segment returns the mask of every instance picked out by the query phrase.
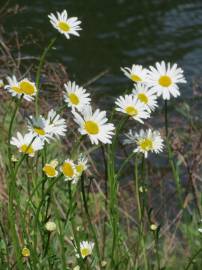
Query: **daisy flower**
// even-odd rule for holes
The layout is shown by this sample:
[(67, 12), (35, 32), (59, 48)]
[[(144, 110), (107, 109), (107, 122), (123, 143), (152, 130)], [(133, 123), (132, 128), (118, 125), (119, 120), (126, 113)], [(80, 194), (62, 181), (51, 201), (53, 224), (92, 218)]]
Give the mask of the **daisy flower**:
[(82, 87), (79, 86), (74, 82), (69, 81), (66, 85), (65, 83), (64, 86), (66, 91), (64, 93), (64, 98), (65, 102), (69, 105), (67, 106), (70, 107), (73, 109), (75, 108), (81, 111), (84, 106), (89, 104), (91, 100), (89, 97), (90, 96), (89, 93), (86, 93), (86, 90)]
[(57, 160), (53, 160), (49, 163), (46, 163), (44, 167), (43, 166), (43, 170), (47, 177), (51, 178), (56, 177), (57, 177), (58, 173), (58, 170), (57, 172), (56, 168), (58, 164), (58, 161)]
[(81, 154), (79, 158), (75, 167), (78, 174), (81, 175), (88, 167), (87, 162), (88, 164), (88, 159), (84, 156)]
[(34, 98), (33, 97), (24, 93), (23, 93), (23, 89), (20, 87), (19, 83), (14, 75), (11, 77), (7, 76), (8, 85), (5, 85), (5, 89), (14, 97), (21, 98), (23, 94), (23, 98), (28, 101), (30, 101)]
[(19, 83), (19, 87), (22, 93), (26, 95), (31, 96), (31, 97), (36, 95), (37, 89), (35, 83), (32, 82), (26, 78), (22, 80)]
[(81, 20), (80, 22), (77, 17), (74, 17), (68, 18), (68, 15), (66, 10), (65, 10), (61, 13), (57, 12), (57, 16), (56, 16), (52, 13), (48, 15), (49, 19), (54, 28), (56, 28), (60, 33), (64, 34), (67, 39), (69, 39), (71, 34), (72, 35), (79, 36), (79, 35), (78, 31), (82, 29), (80, 27), (79, 25), (81, 24)]
[(132, 94), (136, 97), (147, 107), (148, 111), (153, 111), (157, 106), (157, 97), (155, 93), (151, 90), (144, 84), (142, 83), (138, 83), (137, 85), (136, 83), (134, 90), (133, 88)]
[(75, 178), (77, 178), (78, 174), (76, 170), (75, 165), (73, 161), (74, 160), (68, 159), (66, 160), (65, 160), (60, 169), (63, 174), (64, 174), (65, 178), (65, 180), (69, 180), (70, 181), (74, 179)]
[(43, 147), (43, 143), (41, 139), (33, 136), (33, 134), (29, 133), (25, 134), (24, 136), (19, 132), (18, 131), (16, 137), (12, 137), (10, 143), (18, 148), (18, 151), (24, 154), (26, 154), (31, 157), (33, 157), (34, 156), (36, 151), (41, 150)]
[(54, 110), (50, 110), (48, 113), (46, 121), (46, 123), (49, 127), (49, 131), (48, 131), (52, 138), (53, 137), (55, 136), (57, 139), (61, 136), (65, 136), (66, 130), (67, 132), (67, 127), (65, 121), (65, 119), (59, 116), (61, 115), (57, 114)]
[(115, 103), (117, 106), (116, 110), (126, 114), (128, 115), (137, 121), (141, 123), (144, 123), (142, 119), (146, 119), (150, 117), (150, 115), (148, 111), (146, 106), (139, 100), (131, 94), (131, 95), (120, 96), (116, 101)]
[(49, 139), (52, 138), (52, 137), (50, 133), (51, 131), (51, 127), (49, 123), (47, 123), (46, 119), (44, 117), (40, 115), (39, 117), (35, 117), (31, 116), (29, 118), (28, 126), (28, 130), (34, 134), (34, 135), (39, 137), (43, 140), (47, 142), (49, 142)]
[[(93, 242), (84, 241), (80, 242), (80, 252), (81, 256), (83, 259), (92, 254), (94, 246), (94, 242)], [(76, 254), (77, 257), (79, 257), (79, 254)]]
[(92, 110), (91, 106), (86, 106), (84, 110), (82, 111), (82, 115), (78, 114), (77, 112), (73, 112), (74, 116), (74, 121), (79, 125), (79, 129), (78, 129), (82, 136), (83, 135), (88, 135), (90, 139), (92, 144), (97, 144), (100, 142), (99, 141), (105, 144), (109, 144), (112, 142), (111, 139), (115, 128), (113, 124), (109, 123), (107, 123), (108, 119), (106, 117), (106, 113), (105, 111), (101, 111), (98, 109), (94, 112), (92, 112)]
[(132, 68), (126, 67), (120, 69), (123, 71), (123, 72), (125, 76), (126, 76), (134, 82), (136, 83), (140, 82), (144, 82), (146, 78), (148, 70), (141, 65), (132, 65)]
[(171, 96), (172, 96), (176, 97), (180, 95), (178, 84), (179, 83), (186, 83), (185, 76), (184, 78), (183, 70), (177, 66), (177, 64), (172, 65), (169, 63), (166, 64), (163, 60), (161, 63), (157, 62), (155, 67), (150, 66), (150, 69), (147, 76), (146, 82), (150, 88), (156, 92), (158, 96), (162, 96), (164, 100), (169, 100)]
[(135, 143), (137, 144), (137, 148), (133, 151), (135, 152), (139, 152), (144, 154), (146, 159), (148, 155), (148, 152), (152, 152), (157, 153), (161, 152), (163, 149), (163, 140), (161, 137), (160, 133), (157, 131), (153, 131), (150, 129), (149, 129), (145, 131), (141, 129), (139, 133), (134, 133), (131, 129), (127, 135), (126, 133), (126, 139), (124, 140), (124, 144), (131, 144)]

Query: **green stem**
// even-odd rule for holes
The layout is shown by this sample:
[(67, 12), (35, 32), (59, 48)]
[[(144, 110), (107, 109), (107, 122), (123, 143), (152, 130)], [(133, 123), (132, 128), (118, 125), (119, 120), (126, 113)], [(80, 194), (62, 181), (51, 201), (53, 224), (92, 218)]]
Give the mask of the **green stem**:
[(144, 269), (147, 270), (148, 268), (147, 257), (146, 255), (145, 244), (143, 232), (143, 218), (141, 206), (141, 203), (139, 189), (139, 184), (138, 167), (138, 158), (136, 155), (135, 160), (135, 186), (136, 198), (138, 213), (138, 218), (140, 226), (139, 227), (139, 234), (140, 240), (142, 247), (143, 251), (144, 265)]
[(164, 108), (165, 112), (164, 110), (165, 116), (165, 129), (166, 139), (168, 136), (168, 109), (167, 100), (165, 100), (165, 104)]
[(81, 190), (83, 202), (84, 207), (87, 218), (91, 231), (92, 232), (95, 243), (95, 246), (98, 258), (99, 258), (99, 264), (100, 268), (102, 268), (101, 263), (101, 258), (99, 248), (98, 242), (97, 238), (96, 233), (92, 224), (88, 208), (88, 205), (86, 197), (84, 182), (84, 177), (82, 174), (81, 179)]
[(35, 101), (35, 109), (36, 115), (37, 117), (39, 113), (38, 102), (39, 91), (40, 79), (41, 71), (43, 67), (45, 60), (47, 54), (52, 47), (55, 42), (57, 38), (55, 37), (53, 38), (52, 38), (50, 42), (46, 48), (44, 50), (40, 58), (40, 59), (36, 75), (36, 83), (37, 91)]
[(202, 252), (202, 248), (200, 248), (190, 259), (189, 263), (188, 264), (185, 268), (185, 270), (188, 270), (190, 266), (191, 266), (194, 261), (195, 258)]

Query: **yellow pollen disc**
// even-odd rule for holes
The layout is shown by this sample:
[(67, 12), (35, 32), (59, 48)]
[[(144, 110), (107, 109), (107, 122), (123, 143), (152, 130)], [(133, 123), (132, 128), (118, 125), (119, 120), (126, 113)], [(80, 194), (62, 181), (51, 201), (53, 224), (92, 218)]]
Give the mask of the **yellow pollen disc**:
[(65, 32), (68, 32), (70, 29), (70, 27), (68, 23), (62, 21), (58, 23), (58, 25), (59, 29)]
[(84, 170), (84, 165), (82, 164), (78, 164), (77, 166), (76, 164), (76, 169), (78, 173), (82, 173)]
[(23, 93), (29, 95), (33, 95), (35, 91), (35, 89), (34, 85), (27, 81), (23, 81), (19, 83), (19, 86), (22, 92)]
[(143, 93), (139, 93), (138, 95), (138, 99), (142, 102), (146, 104), (148, 103), (148, 97)]
[(143, 80), (137, 75), (133, 74), (131, 76), (131, 80), (135, 82), (139, 82)]
[(64, 175), (68, 177), (73, 177), (74, 173), (74, 171), (71, 164), (66, 162), (62, 165), (62, 170)]
[(22, 256), (27, 257), (31, 256), (30, 255), (30, 250), (28, 248), (24, 247), (22, 250)]
[(21, 91), (20, 87), (16, 86), (12, 86), (11, 89), (17, 93), (20, 93), (18, 94), (22, 93), (22, 89)]
[(128, 108), (127, 106), (125, 110), (128, 115), (133, 116), (137, 115), (138, 113), (137, 109), (132, 106), (128, 106)]
[(142, 140), (141, 140), (139, 144), (139, 145), (144, 151), (148, 151), (152, 149), (153, 147), (153, 143), (151, 139), (147, 138)]
[(86, 257), (86, 256), (90, 255), (89, 249), (87, 248), (83, 248), (80, 250), (82, 257)]
[(99, 132), (99, 127), (97, 123), (93, 121), (86, 121), (84, 127), (84, 128), (87, 132), (88, 133), (94, 135), (98, 134)]
[(166, 75), (162, 76), (159, 78), (159, 84), (164, 87), (169, 87), (172, 83), (172, 81), (170, 77)]
[(79, 103), (79, 98), (77, 97), (78, 96), (73, 93), (69, 93), (68, 96), (70, 100), (73, 105), (78, 105)]
[(34, 150), (31, 146), (24, 144), (20, 147), (20, 150), (24, 153), (29, 154), (33, 154), (34, 152)]
[(54, 177), (56, 175), (56, 171), (54, 167), (49, 164), (46, 164), (43, 169), (43, 170), (47, 176), (52, 177)]
[(40, 128), (36, 128), (38, 127), (34, 128), (34, 130), (38, 135), (42, 135), (42, 136), (46, 134), (44, 130)]

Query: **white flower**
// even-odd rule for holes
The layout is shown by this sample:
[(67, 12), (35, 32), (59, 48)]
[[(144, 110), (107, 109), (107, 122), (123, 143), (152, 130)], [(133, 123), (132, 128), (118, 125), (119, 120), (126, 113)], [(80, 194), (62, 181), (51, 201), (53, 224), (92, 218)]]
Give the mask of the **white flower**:
[(56, 226), (55, 222), (51, 221), (48, 221), (45, 225), (46, 230), (50, 232), (52, 232), (56, 230)]
[(88, 159), (84, 156), (81, 154), (75, 166), (76, 168), (77, 173), (80, 175), (88, 168), (87, 162), (88, 164)]
[(16, 137), (12, 137), (10, 143), (12, 144), (10, 145), (15, 145), (18, 149), (19, 152), (29, 155), (31, 157), (33, 157), (34, 156), (36, 151), (41, 150), (43, 147), (43, 143), (41, 139), (37, 137), (34, 137), (34, 135), (30, 133), (25, 134), (24, 136), (19, 132), (17, 132), (17, 136)]
[(78, 174), (76, 170), (75, 165), (73, 161), (74, 160), (68, 159), (66, 160), (65, 160), (60, 169), (63, 174), (64, 174), (65, 178), (65, 180), (71, 181), (79, 176), (78, 175)]
[(125, 77), (126, 76), (134, 82), (136, 83), (141, 82), (145, 82), (145, 81), (147, 74), (148, 70), (141, 65), (132, 65), (132, 68), (128, 68), (128, 67), (121, 68), (121, 69), (124, 73)]
[(49, 15), (48, 16), (52, 25), (55, 28), (61, 33), (65, 35), (67, 39), (69, 39), (71, 34), (72, 35), (79, 36), (79, 35), (78, 31), (82, 29), (80, 27), (79, 25), (81, 24), (81, 20), (80, 22), (77, 17), (74, 17), (68, 18), (68, 15), (66, 10), (62, 10), (64, 11), (61, 13), (57, 12), (57, 17), (52, 13)]
[[(94, 247), (94, 243), (93, 242), (83, 241), (80, 243), (80, 253), (82, 258), (86, 258), (86, 257), (91, 255)], [(79, 254), (77, 254), (77, 257), (79, 257)]]
[(66, 91), (64, 93), (64, 98), (65, 102), (67, 102), (69, 108), (70, 106), (73, 110), (75, 108), (81, 111), (84, 106), (89, 105), (89, 104), (91, 100), (89, 97), (89, 93), (86, 93), (86, 90), (82, 87), (79, 86), (74, 82), (69, 81), (68, 83), (64, 85)]
[(99, 141), (105, 144), (109, 144), (113, 141), (111, 141), (112, 136), (114, 133), (114, 125), (110, 123), (107, 123), (108, 119), (106, 117), (106, 112), (104, 111), (100, 111), (98, 108), (93, 114), (91, 106), (86, 106), (84, 110), (82, 112), (82, 116), (76, 112), (73, 112), (75, 121), (79, 126), (79, 132), (83, 135), (88, 135), (90, 139), (92, 144), (97, 144), (100, 142)]
[(144, 154), (147, 159), (148, 153), (148, 152), (152, 152), (157, 153), (161, 152), (163, 149), (163, 141), (159, 132), (157, 131), (153, 131), (150, 129), (149, 129), (145, 131), (141, 129), (139, 133), (136, 133), (131, 130), (130, 130), (128, 134), (126, 134), (126, 139), (124, 140), (124, 144), (131, 144), (135, 143), (137, 144), (137, 148), (133, 151), (136, 152), (140, 152)]
[(141, 122), (139, 123), (144, 123), (142, 119), (146, 119), (150, 117), (150, 115), (148, 111), (146, 106), (144, 104), (131, 94), (131, 95), (120, 96), (116, 101), (115, 103), (117, 106), (116, 110), (126, 114), (128, 115), (137, 121)]
[(43, 170), (47, 177), (51, 178), (56, 177), (57, 177), (58, 173), (58, 170), (57, 172), (56, 168), (58, 164), (57, 160), (53, 160), (49, 163), (46, 163), (43, 168)]
[(157, 106), (157, 97), (155, 93), (146, 86), (146, 85), (142, 83), (138, 83), (137, 85), (136, 83), (134, 90), (133, 88), (132, 94), (136, 97), (147, 107), (148, 111), (153, 111)]
[(53, 138), (54, 136), (58, 139), (61, 136), (65, 136), (66, 130), (67, 132), (67, 127), (64, 119), (58, 114), (54, 110), (50, 110), (48, 113), (46, 121), (47, 125), (49, 125), (49, 133)]
[(65, 136), (66, 128), (65, 120), (58, 115), (54, 110), (51, 110), (48, 112), (47, 119), (40, 115), (40, 116), (36, 118), (37, 117), (30, 116), (29, 119), (28, 127), (29, 131), (33, 133), (36, 136), (38, 136), (43, 140), (47, 142), (48, 142), (55, 137), (58, 138), (61, 136)]
[(198, 228), (198, 230), (201, 234), (202, 232), (202, 228)]
[(172, 96), (176, 97), (180, 95), (179, 88), (177, 84), (180, 83), (186, 83), (182, 69), (177, 67), (177, 64), (174, 64), (172, 67), (170, 63), (166, 64), (163, 60), (161, 63), (157, 62), (155, 67), (150, 66), (150, 69), (147, 76), (146, 82), (151, 89), (157, 93), (157, 96), (162, 96), (164, 100), (169, 100), (171, 95)]
[[(9, 76), (7, 77), (8, 85), (5, 85), (5, 89), (14, 97), (21, 98), (22, 94), (23, 94), (23, 98), (28, 101), (34, 100), (33, 99), (33, 97), (31, 95), (27, 94), (24, 92), (23, 92), (23, 88), (20, 87), (20, 85), (15, 76), (9, 77)], [(21, 83), (21, 86), (23, 86), (23, 83)]]

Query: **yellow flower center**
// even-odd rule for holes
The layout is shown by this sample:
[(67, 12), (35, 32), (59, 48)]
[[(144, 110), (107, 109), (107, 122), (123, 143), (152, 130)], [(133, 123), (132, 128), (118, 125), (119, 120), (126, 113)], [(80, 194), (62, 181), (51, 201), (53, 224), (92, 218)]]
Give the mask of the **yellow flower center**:
[(17, 93), (20, 93), (18, 94), (22, 93), (22, 91), (20, 87), (16, 86), (12, 86), (11, 89)]
[(151, 139), (147, 138), (146, 138), (142, 140), (141, 140), (139, 144), (139, 146), (143, 149), (141, 150), (147, 151), (151, 150), (153, 147), (153, 143)]
[(81, 252), (82, 257), (86, 257), (86, 256), (90, 255), (90, 250), (87, 248), (81, 248), (80, 252)]
[(138, 114), (138, 112), (136, 108), (132, 106), (129, 106), (125, 108), (126, 113), (131, 116), (134, 116)]
[(159, 80), (159, 84), (164, 87), (169, 87), (172, 83), (172, 81), (170, 77), (166, 75), (164, 75), (160, 77)]
[(23, 93), (29, 95), (33, 95), (35, 91), (35, 88), (33, 84), (27, 81), (23, 81), (19, 83), (19, 86), (22, 92)]
[(38, 135), (42, 135), (42, 136), (46, 134), (46, 132), (41, 128), (39, 128), (35, 127), (34, 130)]
[(138, 99), (142, 102), (146, 104), (148, 103), (148, 97), (143, 93), (139, 93), (138, 95)]
[(43, 170), (48, 177), (52, 177), (56, 176), (56, 171), (54, 167), (49, 164), (46, 164), (43, 169)]
[(58, 24), (59, 29), (65, 32), (68, 32), (70, 29), (70, 25), (67, 23), (63, 21), (60, 21)]
[(77, 97), (78, 96), (73, 93), (69, 93), (68, 96), (70, 100), (73, 105), (78, 105), (79, 103), (79, 98)]
[(82, 164), (78, 164), (77, 166), (76, 164), (76, 168), (77, 172), (81, 174), (84, 170), (84, 165)]
[(74, 171), (71, 164), (66, 162), (62, 165), (62, 170), (64, 175), (68, 177), (73, 177), (74, 173)]
[(30, 154), (29, 155), (34, 153), (34, 150), (31, 146), (30, 144), (30, 146), (26, 144), (23, 144), (20, 148), (21, 152), (22, 152), (26, 154)]
[(30, 250), (26, 247), (25, 246), (22, 250), (22, 256), (27, 257), (31, 256), (30, 255)]
[(131, 80), (135, 82), (139, 82), (143, 80), (137, 75), (133, 74), (131, 76)]
[(86, 121), (84, 127), (84, 128), (87, 132), (88, 133), (94, 135), (98, 134), (99, 132), (99, 127), (97, 123), (93, 121)]

